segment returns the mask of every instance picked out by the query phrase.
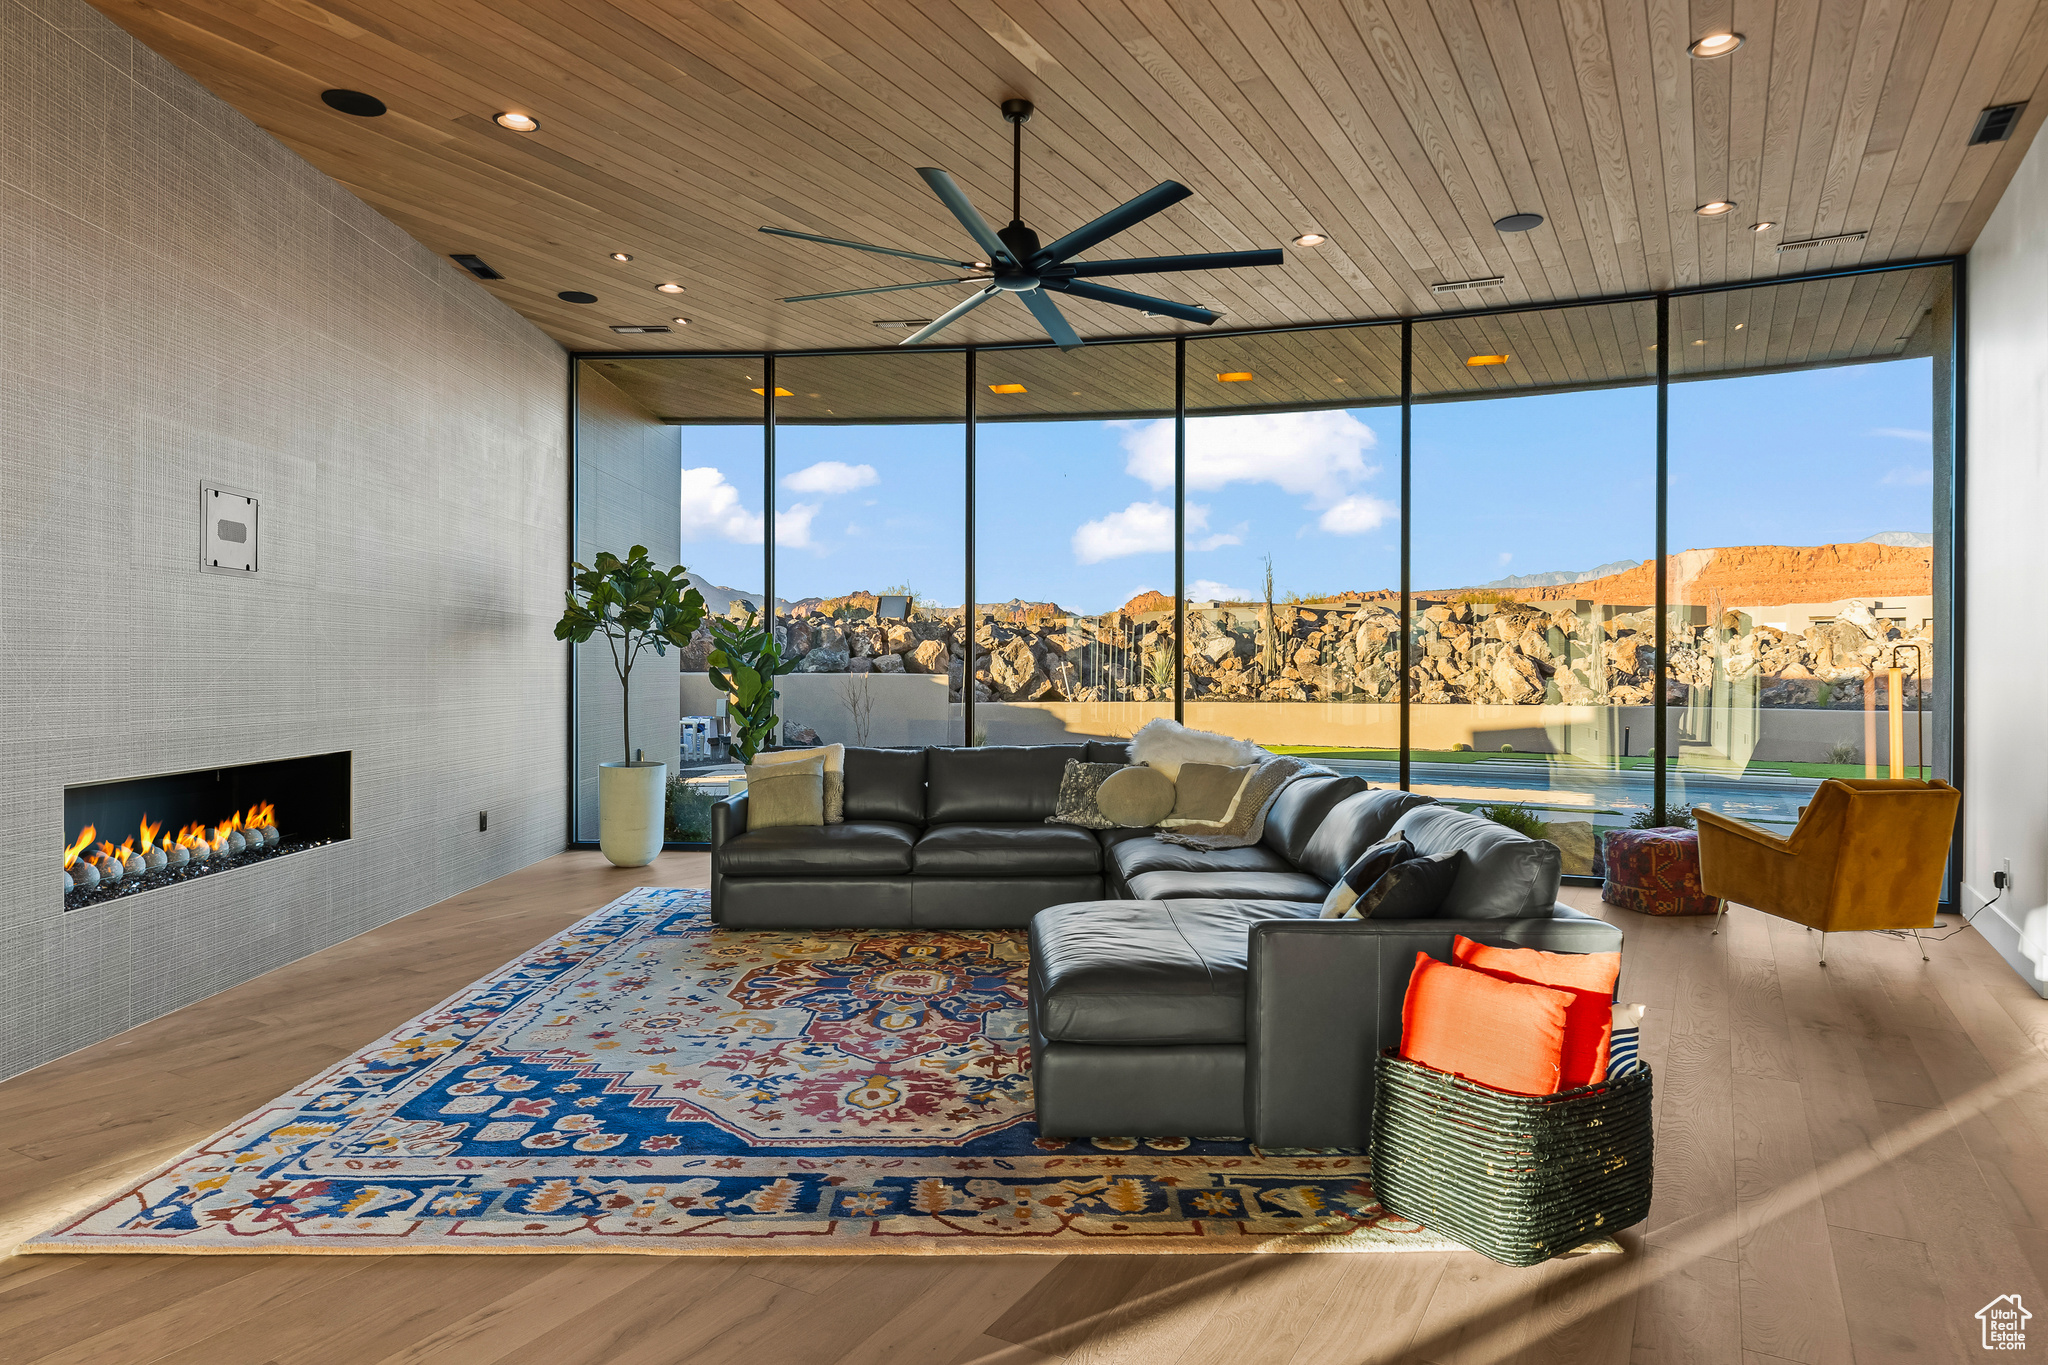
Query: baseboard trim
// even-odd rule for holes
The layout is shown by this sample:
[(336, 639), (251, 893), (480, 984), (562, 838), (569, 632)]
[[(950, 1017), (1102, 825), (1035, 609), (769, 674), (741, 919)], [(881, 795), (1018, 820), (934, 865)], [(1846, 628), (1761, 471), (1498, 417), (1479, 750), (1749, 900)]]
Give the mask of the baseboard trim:
[(1974, 905), (1965, 913), (1969, 923), (1994, 949), (2036, 994), (2048, 1000), (2048, 985), (2036, 977), (2034, 967), (2021, 948), (2022, 928), (2005, 914), (2003, 905), (1995, 904), (1967, 882), (1962, 882), (1961, 888), (1966, 905)]

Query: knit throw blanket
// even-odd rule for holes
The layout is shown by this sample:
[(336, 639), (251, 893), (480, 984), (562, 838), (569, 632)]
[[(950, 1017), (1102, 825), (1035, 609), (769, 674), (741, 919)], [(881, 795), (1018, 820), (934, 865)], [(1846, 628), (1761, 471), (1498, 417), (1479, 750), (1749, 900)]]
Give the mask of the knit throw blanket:
[(1268, 811), (1282, 789), (1295, 778), (1311, 773), (1332, 773), (1327, 769), (1293, 756), (1275, 756), (1261, 763), (1250, 776), (1239, 795), (1235, 811), (1228, 822), (1209, 825), (1182, 825), (1171, 832), (1161, 831), (1154, 836), (1159, 840), (1203, 851), (1252, 846), (1260, 842)]

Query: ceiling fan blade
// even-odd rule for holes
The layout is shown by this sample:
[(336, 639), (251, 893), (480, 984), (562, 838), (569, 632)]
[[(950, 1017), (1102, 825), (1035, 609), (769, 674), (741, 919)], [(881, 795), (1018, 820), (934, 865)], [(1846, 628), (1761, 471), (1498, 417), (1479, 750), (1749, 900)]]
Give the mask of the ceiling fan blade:
[(1053, 300), (1041, 289), (1022, 292), (1019, 296), (1051, 338), (1062, 351), (1071, 351), (1082, 347), (1084, 343)]
[(918, 168), (917, 172), (933, 192), (955, 216), (980, 248), (989, 254), (990, 263), (1014, 263), (1014, 258), (994, 231), (981, 216), (945, 170), (938, 168)]
[(1070, 294), (1074, 296), (1205, 325), (1218, 321), (1221, 315), (1203, 308), (1124, 290), (1090, 284), (1083, 281), (1048, 278), (1042, 281), (1041, 288)]
[(1053, 268), (1061, 274), (1071, 271), (1073, 276), (1081, 277), (1160, 273), (1202, 269), (1230, 269), (1284, 264), (1284, 252), (1279, 249), (1266, 249), (1078, 262)]
[(958, 304), (914, 334), (904, 339), (899, 345), (911, 345), (928, 339), (996, 294), (1002, 291), (990, 287), (972, 296)]
[(1058, 264), (1192, 195), (1192, 191), (1178, 182), (1165, 181), (1040, 249), (1030, 264), (1035, 267)]
[(954, 260), (929, 254), (906, 251), (843, 239), (839, 239), (763, 226), (757, 230), (762, 233), (800, 240), (849, 248), (928, 263), (959, 268), (971, 268), (973, 263)]
[(857, 289), (788, 297), (780, 301), (787, 303), (802, 302), (916, 289), (953, 284), (980, 284), (982, 280), (949, 278), (945, 279)]

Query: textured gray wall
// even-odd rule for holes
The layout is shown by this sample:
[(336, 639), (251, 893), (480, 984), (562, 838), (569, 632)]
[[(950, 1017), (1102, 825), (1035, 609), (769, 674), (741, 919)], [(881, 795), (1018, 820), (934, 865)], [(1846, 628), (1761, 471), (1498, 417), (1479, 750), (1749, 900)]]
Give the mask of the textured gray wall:
[[(564, 654), (551, 637), (566, 550), (566, 369), (561, 349), (466, 278), (80, 2), (0, 0), (0, 944), (0, 1077), (69, 1052), (559, 850), (566, 837)], [(73, 783), (338, 750), (355, 751), (355, 839), (211, 880), (66, 914), (61, 907), (62, 787)], [(254, 490), (262, 501), (262, 574), (244, 581), (197, 571), (197, 496), (202, 478)]]
[[(588, 565), (600, 550), (623, 556), (636, 544), (645, 546), (655, 564), (665, 569), (680, 562), (680, 428), (660, 424), (589, 364), (583, 364), (579, 383), (576, 560)], [(625, 741), (621, 723), (622, 692), (608, 648), (597, 638), (576, 649), (578, 748), (576, 767), (578, 838), (594, 842), (598, 837), (598, 763), (621, 760)], [(644, 650), (631, 673), (632, 745), (649, 759), (674, 765), (678, 759), (681, 677), (675, 650), (662, 656)]]

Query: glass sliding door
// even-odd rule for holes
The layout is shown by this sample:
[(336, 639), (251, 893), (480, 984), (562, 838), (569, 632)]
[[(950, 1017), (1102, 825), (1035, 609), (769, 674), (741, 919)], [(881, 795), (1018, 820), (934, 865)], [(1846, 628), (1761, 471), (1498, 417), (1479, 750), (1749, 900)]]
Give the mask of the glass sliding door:
[(965, 357), (961, 352), (905, 352), (780, 358), (775, 449), (776, 514), (774, 547), (778, 632), (799, 667), (780, 681), (786, 741), (890, 746), (955, 744), (962, 741), (961, 704), (965, 648)]
[(1567, 873), (1594, 872), (1600, 832), (1651, 810), (1655, 641), (1656, 319), (1653, 303), (1444, 320), (1416, 324), (1411, 484), (1411, 784), (1415, 790), (1503, 819), (1560, 845)]
[(976, 357), (976, 643), (973, 667), (976, 743), (1040, 743), (1127, 736), (1152, 717), (1174, 715), (1174, 484), (1172, 460), (1174, 346), (1166, 342), (1093, 346), (1070, 354), (1048, 349), (979, 352)]
[(1949, 608), (1936, 571), (1948, 558), (1943, 502), (1950, 464), (1948, 413), (1949, 269), (1941, 267), (1681, 297), (1672, 303), (1669, 533), (1671, 806), (1701, 803), (1736, 818), (1787, 831), (1819, 782), (1827, 777), (1943, 776), (1948, 772), (1944, 710)]
[[(1400, 448), (1401, 328), (1381, 326), (1189, 340), (1186, 345), (1186, 629), (1184, 714), (1187, 724), (1240, 737), (1392, 784), (1398, 780), (1400, 595)], [(1170, 473), (1171, 431), (1161, 422), (1147, 435), (1152, 464)]]

